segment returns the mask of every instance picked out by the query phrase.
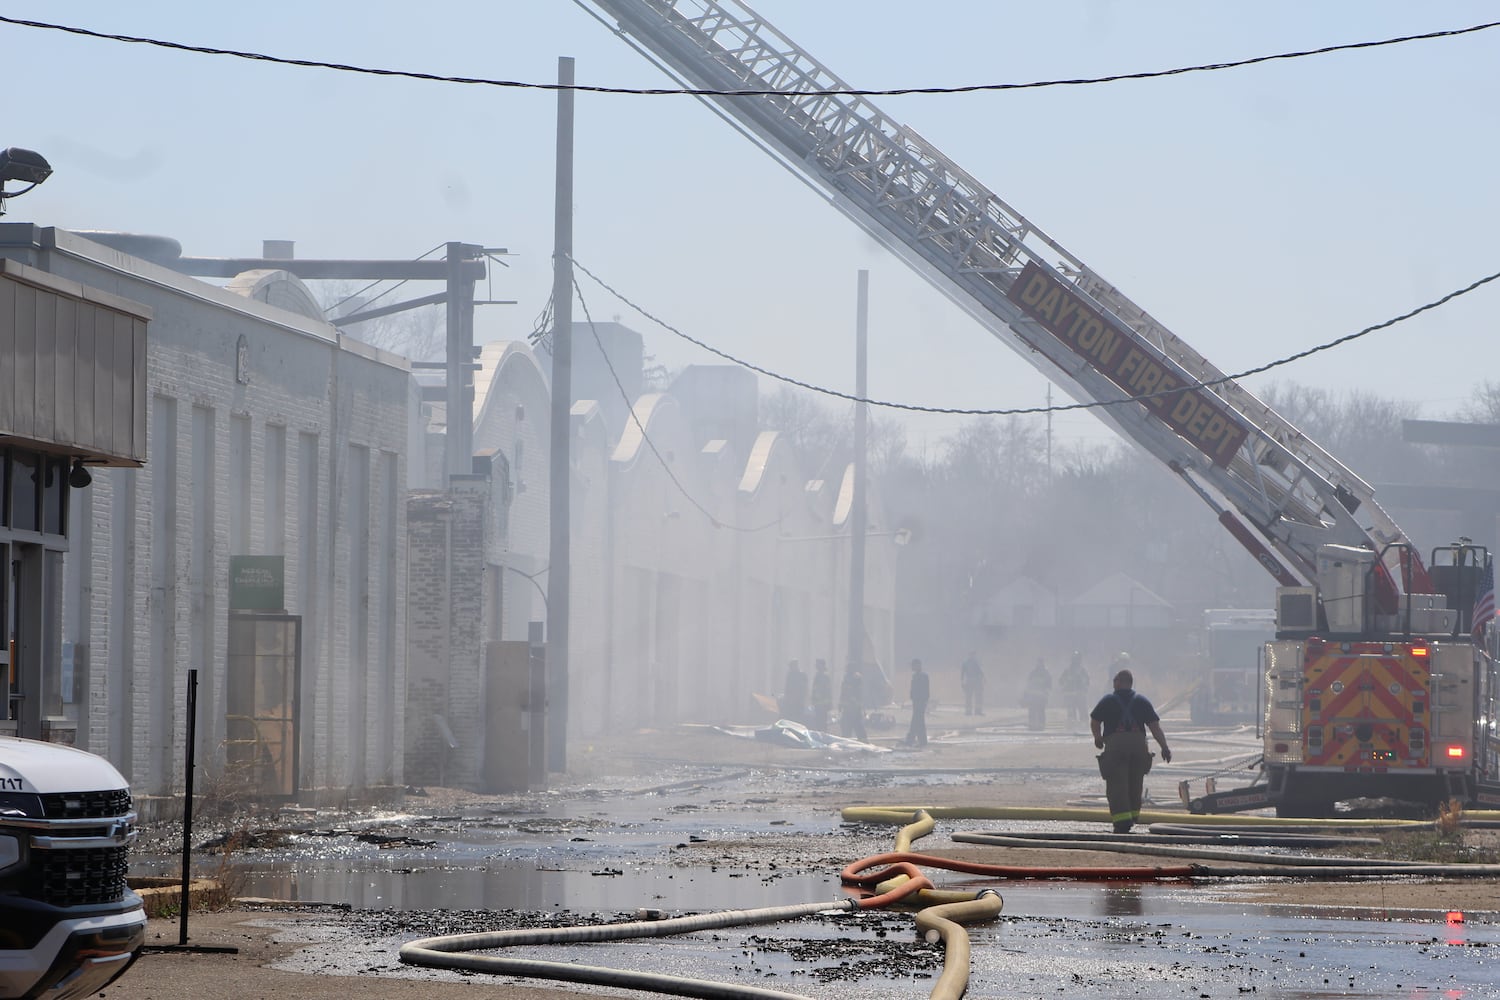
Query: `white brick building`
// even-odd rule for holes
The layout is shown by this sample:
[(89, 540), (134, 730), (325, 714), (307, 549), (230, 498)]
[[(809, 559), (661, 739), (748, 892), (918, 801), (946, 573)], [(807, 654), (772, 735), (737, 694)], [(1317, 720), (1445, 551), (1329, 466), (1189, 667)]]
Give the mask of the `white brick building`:
[(71, 550), (65, 558), (63, 643), (74, 677), (65, 711), (78, 722), (78, 744), (109, 757), (144, 795), (169, 795), (183, 788), (187, 672), (198, 670), (198, 756), (210, 775), (222, 772), (230, 739), (234, 677), (229, 672), (230, 556), (284, 556), (284, 610), (302, 618), (301, 673), (296, 693), (296, 744), (271, 748), (297, 762), (296, 783), (305, 796), (323, 790), (335, 795), (401, 783), (405, 687), (405, 492), (411, 387), (407, 363), (340, 334), (320, 319), (299, 282), (285, 275), (254, 275), (225, 290), (62, 230), (10, 223), (0, 227), (0, 255), (145, 305), (153, 312), (148, 353), (147, 466), (103, 471), (74, 498)]

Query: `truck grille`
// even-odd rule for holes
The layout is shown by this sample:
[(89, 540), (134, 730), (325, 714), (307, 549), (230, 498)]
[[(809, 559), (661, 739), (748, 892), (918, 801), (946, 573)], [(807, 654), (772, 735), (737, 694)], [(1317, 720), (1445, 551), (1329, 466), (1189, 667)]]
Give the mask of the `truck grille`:
[(123, 899), (127, 888), (128, 848), (123, 846), (106, 848), (34, 851), (33, 857), (37, 863), (30, 875), (26, 895), (48, 904), (62, 907), (111, 903)]
[(123, 816), (131, 811), (132, 801), (128, 788), (103, 791), (47, 794), (41, 796), (45, 819), (111, 818)]

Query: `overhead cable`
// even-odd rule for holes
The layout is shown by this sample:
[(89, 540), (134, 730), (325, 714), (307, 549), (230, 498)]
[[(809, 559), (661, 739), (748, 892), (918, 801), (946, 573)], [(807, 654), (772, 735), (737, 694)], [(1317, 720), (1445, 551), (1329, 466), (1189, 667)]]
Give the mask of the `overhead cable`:
[[(357, 290), (347, 295), (330, 305), (324, 308), (325, 315), (333, 312), (340, 307), (362, 295), (386, 279), (376, 279)], [(363, 300), (357, 305), (361, 308), (365, 308), (404, 285), (409, 279), (403, 279), (369, 300)], [(443, 247), (441, 243), (413, 260), (419, 262)]]
[(724, 528), (749, 534), (767, 530), (781, 524), (781, 517), (756, 527), (744, 527), (726, 522), (717, 517), (693, 496), (677, 476), (647, 432), (644, 424), (636, 413), (630, 397), (618, 375), (600, 338), (575, 276), (573, 286), (599, 354), (624, 402), (631, 419), (649, 450), (655, 455), (668, 478), (687, 501), (708, 519), (715, 528)]
[(882, 96), (935, 95), (1036, 89), (1161, 78), (1193, 73), (1234, 69), (1265, 63), (1465, 35), (1500, 27), (1500, 21), (1382, 39), (1338, 44), (1321, 47), (1169, 69), (1017, 83), (988, 83), (945, 86), (916, 86), (881, 88), (759, 88), (727, 89), (686, 87), (648, 88), (542, 82), (464, 76), (364, 66), (321, 60), (286, 57), (251, 51), (190, 44), (157, 38), (99, 31), (83, 27), (0, 15), (0, 23), (105, 40), (207, 55), (222, 56), (281, 65), (432, 82), (544, 91), (568, 90), (587, 93), (639, 96), (755, 97), (760, 96)]
[(577, 260), (572, 258), (573, 265), (608, 292), (645, 318), (683, 340), (729, 362), (781, 382), (827, 396), (902, 411), (965, 416), (1003, 416), (1040, 414), (1101, 408), (1176, 396), (1195, 389), (1208, 389), (1278, 368), (1391, 327), (1434, 309), (1500, 279), (1500, 271), (1482, 278), (1404, 313), (1332, 340), (1234, 374), (1208, 380), (1188, 381), (1170, 389), (1112, 399), (1046, 406), (990, 409), (928, 406), (864, 397), (797, 379), (759, 366), (730, 354), (685, 333), (650, 312), (605, 282)]

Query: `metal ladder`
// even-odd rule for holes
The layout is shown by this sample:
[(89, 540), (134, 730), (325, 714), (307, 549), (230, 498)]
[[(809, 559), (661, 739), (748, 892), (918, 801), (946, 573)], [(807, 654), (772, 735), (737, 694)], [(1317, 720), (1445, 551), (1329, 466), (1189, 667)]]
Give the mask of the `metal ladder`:
[(596, 9), (695, 88), (780, 92), (762, 96), (715, 97), (718, 106), (783, 162), (818, 186), (840, 210), (923, 275), (1050, 379), (1081, 401), (1121, 401), (1133, 397), (1019, 305), (1011, 294), (1025, 265), (1039, 266), (1100, 313), (1132, 332), (1155, 364), (1187, 386), (1214, 381), (1208, 392), (1244, 436), (1231, 459), (1217, 463), (1142, 403), (1106, 406), (1101, 416), (1184, 478), (1225, 519), (1233, 507), (1290, 563), (1291, 575), (1312, 583), (1318, 546), (1327, 543), (1373, 547), (1377, 553), (1408, 538), (1375, 500), (1372, 488), (1258, 398), (1232, 381), (1157, 320), (911, 129), (895, 122), (848, 85), (739, 0), (575, 0), (581, 7)]

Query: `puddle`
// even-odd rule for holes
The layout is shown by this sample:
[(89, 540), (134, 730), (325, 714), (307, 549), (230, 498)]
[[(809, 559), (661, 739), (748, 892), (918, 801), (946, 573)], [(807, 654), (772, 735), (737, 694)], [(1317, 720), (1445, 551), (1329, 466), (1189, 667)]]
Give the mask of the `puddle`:
[(290, 866), (247, 871), (243, 895), (292, 900), (343, 903), (357, 908), (434, 909), (513, 909), (558, 910), (596, 909), (602, 912), (627, 912), (642, 906), (688, 910), (720, 907), (749, 908), (839, 897), (837, 877), (794, 876), (782, 878), (774, 874), (697, 868), (673, 870), (653, 862), (649, 867), (628, 866), (547, 870), (521, 865), (483, 870), (436, 868), (396, 871), (363, 866), (333, 870)]

